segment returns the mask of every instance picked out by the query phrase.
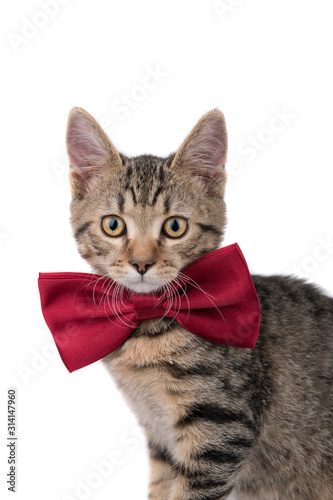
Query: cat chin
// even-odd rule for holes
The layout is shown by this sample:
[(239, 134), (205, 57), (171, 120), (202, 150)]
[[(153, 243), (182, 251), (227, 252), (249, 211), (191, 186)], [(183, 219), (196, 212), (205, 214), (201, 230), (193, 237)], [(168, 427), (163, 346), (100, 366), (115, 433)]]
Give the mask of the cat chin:
[(154, 292), (158, 290), (162, 287), (162, 284), (157, 282), (158, 281), (151, 282), (143, 280), (137, 281), (128, 280), (123, 283), (125, 287), (132, 291), (136, 293), (140, 293), (147, 294)]

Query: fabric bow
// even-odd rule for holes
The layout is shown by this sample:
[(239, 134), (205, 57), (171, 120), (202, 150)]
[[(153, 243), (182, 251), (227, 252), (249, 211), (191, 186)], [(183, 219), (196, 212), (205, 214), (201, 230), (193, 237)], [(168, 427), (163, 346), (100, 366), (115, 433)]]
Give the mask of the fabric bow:
[(207, 254), (193, 262), (182, 270), (181, 278), (175, 281), (163, 291), (151, 294), (136, 294), (126, 289), (119, 295), (114, 292), (115, 284), (111, 279), (94, 274), (82, 273), (40, 273), (38, 281), (42, 309), (45, 320), (53, 336), (62, 360), (70, 372), (79, 369), (104, 357), (121, 345), (139, 325), (142, 320), (165, 317), (175, 319), (179, 324), (192, 333), (210, 341), (237, 347), (254, 348), (258, 337), (260, 322), (260, 303), (244, 257), (238, 245), (234, 244)]

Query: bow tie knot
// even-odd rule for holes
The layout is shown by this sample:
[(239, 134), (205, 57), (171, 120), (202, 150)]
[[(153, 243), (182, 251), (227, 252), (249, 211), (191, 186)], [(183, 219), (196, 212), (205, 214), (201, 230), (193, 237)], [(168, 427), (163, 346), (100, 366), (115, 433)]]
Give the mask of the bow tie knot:
[(164, 316), (167, 310), (162, 306), (164, 305), (162, 301), (156, 299), (156, 296), (150, 295), (142, 295), (134, 294), (132, 298), (133, 309), (134, 309), (135, 318), (140, 321)]

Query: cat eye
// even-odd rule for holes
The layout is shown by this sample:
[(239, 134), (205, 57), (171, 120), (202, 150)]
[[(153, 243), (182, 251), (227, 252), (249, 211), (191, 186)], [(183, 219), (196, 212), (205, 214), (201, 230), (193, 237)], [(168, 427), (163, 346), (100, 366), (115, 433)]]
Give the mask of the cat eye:
[(187, 220), (181, 217), (169, 217), (164, 223), (162, 229), (163, 234), (166, 236), (170, 238), (178, 238), (184, 235), (187, 229), (188, 225), (188, 224)]
[(126, 229), (126, 226), (124, 220), (119, 217), (115, 215), (104, 216), (101, 222), (103, 231), (109, 236), (111, 236), (116, 237), (121, 236), (125, 233)]

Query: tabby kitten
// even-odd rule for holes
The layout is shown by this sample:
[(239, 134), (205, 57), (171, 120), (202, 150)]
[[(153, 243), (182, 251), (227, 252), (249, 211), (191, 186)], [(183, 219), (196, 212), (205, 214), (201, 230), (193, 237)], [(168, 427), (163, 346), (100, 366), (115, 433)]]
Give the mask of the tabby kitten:
[[(289, 277), (268, 277), (252, 276), (263, 309), (258, 342), (253, 350), (220, 345), (195, 336), (170, 319), (144, 320), (123, 345), (103, 360), (146, 433), (151, 465), (149, 496), (150, 500), (223, 500), (232, 492), (240, 499), (265, 500), (333, 500), (333, 299), (321, 294), (314, 286)], [(142, 294), (160, 289), (176, 278), (181, 269), (192, 261), (218, 248), (222, 240), (226, 224), (226, 211), (224, 199), (227, 134), (223, 115), (217, 110), (209, 112), (198, 123), (174, 155), (164, 158), (147, 155), (129, 158), (119, 153), (94, 119), (84, 110), (77, 108), (71, 111), (68, 122), (67, 137), (72, 195), (71, 220), (79, 252), (96, 273), (109, 276), (121, 286)]]

